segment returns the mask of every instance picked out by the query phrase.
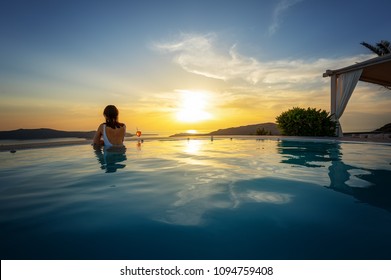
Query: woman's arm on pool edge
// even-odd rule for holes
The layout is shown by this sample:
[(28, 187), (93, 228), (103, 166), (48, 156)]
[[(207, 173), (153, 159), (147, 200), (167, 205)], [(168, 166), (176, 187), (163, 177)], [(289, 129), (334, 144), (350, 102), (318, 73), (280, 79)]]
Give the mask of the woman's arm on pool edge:
[(98, 128), (94, 136), (93, 141), (93, 145), (94, 147), (98, 147), (103, 145), (103, 140), (101, 140), (101, 138), (103, 134), (103, 125), (101, 124)]

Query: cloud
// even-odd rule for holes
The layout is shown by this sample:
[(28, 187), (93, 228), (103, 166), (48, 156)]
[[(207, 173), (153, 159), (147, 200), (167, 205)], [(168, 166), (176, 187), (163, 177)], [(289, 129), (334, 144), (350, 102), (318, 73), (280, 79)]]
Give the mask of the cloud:
[(273, 35), (278, 29), (280, 25), (282, 22), (282, 17), (283, 13), (291, 7), (302, 1), (303, 0), (283, 0), (279, 1), (275, 8), (273, 12), (272, 18), (272, 22), (269, 27), (268, 29), (269, 35)]
[[(329, 110), (330, 79), (321, 75), (328, 69), (335, 70), (373, 57), (373, 55), (359, 55), (343, 57), (321, 58), (283, 58), (272, 60), (264, 60), (257, 57), (252, 57), (240, 52), (240, 44), (225, 45), (216, 33), (200, 34), (181, 34), (174, 40), (155, 44), (155, 48), (172, 59), (174, 63), (186, 72), (214, 79), (225, 81), (223, 86), (212, 89), (214, 96), (214, 115), (219, 116), (233, 125), (254, 122), (258, 119), (272, 122), (277, 114), (294, 106), (319, 108)], [(361, 110), (365, 102), (373, 107), (382, 107), (383, 103), (389, 106), (389, 102), (383, 100), (379, 87), (360, 82), (361, 85), (356, 89), (357, 98), (353, 98), (349, 105), (348, 110)], [(240, 120), (235, 116), (242, 116)], [(217, 128), (222, 124), (215, 124)]]
[(175, 41), (155, 45), (157, 49), (171, 54), (175, 54), (174, 61), (178, 64), (185, 70), (189, 72), (212, 78), (224, 80), (229, 78), (223, 69), (227, 64), (231, 64), (230, 70), (234, 68), (234, 61), (228, 56), (219, 53), (215, 47), (216, 39), (216, 35), (212, 33), (203, 35), (187, 34), (181, 34), (179, 39)]
[(270, 61), (262, 61), (256, 58), (239, 53), (237, 45), (221, 47), (218, 43), (218, 37), (215, 33), (203, 34), (181, 34), (178, 39), (173, 41), (154, 45), (159, 50), (172, 55), (174, 63), (178, 65), (184, 70), (188, 72), (207, 77), (227, 81), (241, 81), (253, 86), (264, 88), (270, 87), (282, 89), (308, 89), (321, 86), (329, 81), (321, 76), (328, 69), (335, 69), (368, 59), (372, 55), (363, 55), (341, 58), (322, 58), (306, 60), (304, 59), (281, 59)]
[[(241, 52), (239, 44), (224, 45), (223, 41), (216, 33), (200, 34), (191, 34), (187, 33), (179, 35), (176, 39), (162, 43), (155, 44), (155, 48), (172, 59), (173, 63), (177, 65), (186, 72), (226, 82), (212, 90), (214, 103), (214, 114), (221, 117), (225, 122), (233, 125), (254, 122), (260, 119), (272, 122), (277, 114), (294, 106), (319, 108), (329, 110), (330, 102), (330, 78), (323, 78), (322, 74), (328, 69), (334, 70), (351, 65), (372, 58), (373, 54), (341, 57), (299, 58), (281, 58), (273, 60), (265, 60), (258, 57), (252, 57)], [(380, 87), (361, 82), (359, 86), (355, 91), (355, 97), (348, 104), (348, 111), (359, 111), (371, 104), (371, 111), (381, 108), (382, 116), (386, 114), (384, 108), (389, 107), (390, 101), (385, 99)], [(378, 123), (380, 119), (377, 115), (371, 121)], [(215, 123), (215, 127), (221, 127), (222, 124)], [(345, 129), (350, 130), (350, 124), (345, 127), (343, 123)], [(372, 126), (376, 129), (380, 124)], [(235, 116), (242, 116), (240, 120)]]

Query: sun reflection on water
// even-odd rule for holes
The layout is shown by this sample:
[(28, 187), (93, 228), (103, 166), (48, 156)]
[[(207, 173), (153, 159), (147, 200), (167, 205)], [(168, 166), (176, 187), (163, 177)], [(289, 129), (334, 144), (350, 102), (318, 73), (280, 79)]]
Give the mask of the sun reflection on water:
[(197, 154), (200, 150), (203, 143), (203, 141), (201, 140), (188, 140), (186, 145), (184, 151), (185, 152), (189, 154)]

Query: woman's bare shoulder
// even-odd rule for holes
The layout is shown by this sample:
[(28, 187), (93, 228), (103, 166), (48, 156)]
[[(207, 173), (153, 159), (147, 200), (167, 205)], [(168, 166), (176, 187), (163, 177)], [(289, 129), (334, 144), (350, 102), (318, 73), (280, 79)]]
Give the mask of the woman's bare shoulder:
[(105, 124), (106, 123), (101, 123), (98, 127), (97, 131), (102, 131)]

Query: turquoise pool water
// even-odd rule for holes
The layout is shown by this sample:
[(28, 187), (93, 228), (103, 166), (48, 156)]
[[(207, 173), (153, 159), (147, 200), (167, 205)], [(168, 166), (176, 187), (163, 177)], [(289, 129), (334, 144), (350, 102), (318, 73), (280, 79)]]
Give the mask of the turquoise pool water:
[(126, 142), (127, 152), (95, 152), (89, 145), (23, 150), (14, 153), (0, 152), (0, 259), (391, 259), (391, 146), (374, 144), (226, 138), (213, 140), (207, 139), (148, 141), (142, 143)]

